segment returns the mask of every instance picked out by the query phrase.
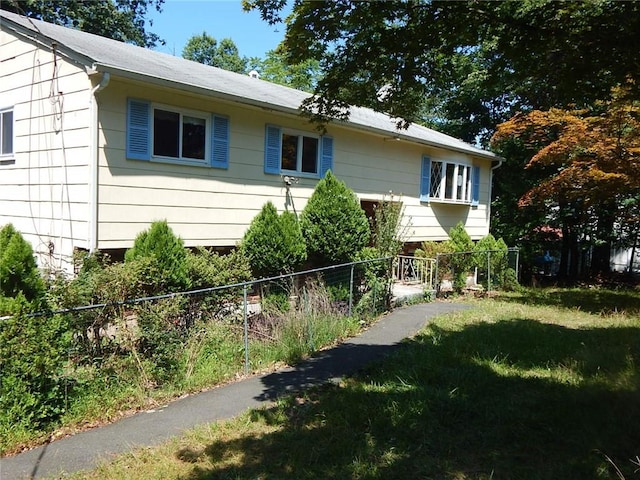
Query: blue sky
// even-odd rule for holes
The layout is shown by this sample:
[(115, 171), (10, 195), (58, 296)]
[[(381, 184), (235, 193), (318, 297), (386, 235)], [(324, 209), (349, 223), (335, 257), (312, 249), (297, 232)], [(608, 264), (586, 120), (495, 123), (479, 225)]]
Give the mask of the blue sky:
[(264, 58), (267, 51), (275, 48), (284, 37), (284, 26), (269, 26), (266, 22), (262, 21), (257, 11), (243, 12), (240, 0), (165, 0), (162, 13), (150, 12), (149, 18), (153, 19), (153, 26), (148, 30), (157, 34), (166, 41), (166, 46), (158, 46), (155, 50), (180, 56), (185, 45), (189, 38), (204, 31), (218, 41), (224, 38), (231, 38), (237, 46), (241, 56)]

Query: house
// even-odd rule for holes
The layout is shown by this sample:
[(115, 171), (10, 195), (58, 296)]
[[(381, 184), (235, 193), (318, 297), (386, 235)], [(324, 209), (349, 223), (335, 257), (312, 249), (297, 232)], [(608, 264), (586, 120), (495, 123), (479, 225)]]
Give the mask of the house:
[(461, 220), (474, 240), (489, 232), (492, 170), (501, 163), (494, 154), (416, 124), (399, 131), (393, 118), (364, 108), (354, 108), (348, 121), (330, 123), (324, 135), (299, 114), (299, 105), (307, 93), (127, 44), (0, 11), (0, 226), (11, 222), (32, 244), (43, 267), (72, 271), (72, 254), (76, 249), (118, 252), (132, 246), (135, 236), (157, 219), (165, 219), (188, 246), (233, 247), (266, 201), (270, 200), (281, 210), (301, 211), (319, 179), (329, 169), (355, 191), (366, 209), (391, 192), (401, 197), (411, 224), (409, 242), (446, 239), (449, 229)]

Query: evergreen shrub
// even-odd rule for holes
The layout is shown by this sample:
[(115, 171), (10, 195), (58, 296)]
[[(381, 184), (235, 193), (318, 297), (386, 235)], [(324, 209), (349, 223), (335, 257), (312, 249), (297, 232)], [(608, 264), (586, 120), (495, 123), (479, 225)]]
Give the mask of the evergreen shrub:
[(254, 275), (259, 278), (270, 277), (293, 272), (306, 258), (306, 249), (300, 226), (294, 214), (290, 212), (284, 212), (278, 216), (276, 208), (271, 202), (267, 202), (252, 221), (241, 243), (242, 252), (247, 257)]
[(323, 179), (319, 181), (313, 193), (301, 214), (300, 223), (303, 235), (306, 243), (309, 259), (313, 267), (320, 267), (353, 261), (362, 248), (368, 244), (370, 237), (370, 231), (369, 222), (363, 210), (355, 193), (329, 171)]
[(179, 290), (183, 290), (189, 287), (189, 280), (187, 274), (186, 257), (187, 253), (181, 238), (175, 235), (165, 220), (153, 222), (148, 230), (143, 231), (136, 237), (133, 247), (125, 252), (125, 263), (129, 263), (143, 258), (151, 260), (138, 266), (143, 268), (139, 272), (143, 277), (140, 281), (148, 287), (147, 294), (159, 294)]
[(41, 308), (45, 290), (44, 281), (38, 270), (32, 247), (11, 224), (7, 224), (0, 231), (0, 296), (13, 298), (20, 294), (31, 304), (31, 308)]

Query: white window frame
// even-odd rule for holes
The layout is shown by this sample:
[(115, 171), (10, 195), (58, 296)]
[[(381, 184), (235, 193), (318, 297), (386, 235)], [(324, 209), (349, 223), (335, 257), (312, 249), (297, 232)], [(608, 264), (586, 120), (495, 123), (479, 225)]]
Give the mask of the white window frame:
[[(446, 203), (470, 204), (472, 200), (472, 165), (469, 163), (444, 160), (431, 160), (430, 185), (429, 197), (430, 201)], [(451, 189), (452, 194), (448, 199), (447, 194), (447, 172), (449, 168), (453, 169), (452, 177), (454, 180)], [(440, 178), (438, 182), (434, 177), (434, 174), (439, 169)], [(460, 196), (458, 194), (460, 189)]]
[[(10, 160), (14, 159), (15, 153), (15, 112), (14, 107), (8, 107), (0, 109), (0, 160)], [(4, 125), (4, 117), (6, 113), (11, 113), (11, 128), (10, 132), (11, 138), (11, 148), (9, 152), (3, 152), (5, 145), (6, 140), (4, 134), (5, 130)]]
[[(167, 163), (172, 163), (205, 166), (209, 165), (210, 152), (211, 146), (211, 114), (206, 112), (195, 110), (181, 108), (170, 105), (151, 102), (151, 123), (150, 128), (151, 156), (151, 160)], [(179, 120), (178, 149), (180, 156), (176, 157), (158, 155), (154, 154), (156, 129), (155, 128), (155, 110), (160, 110), (180, 114)], [(182, 157), (183, 117), (188, 116), (204, 120), (205, 124), (205, 134), (204, 138), (205, 144), (204, 159), (199, 159)]]
[[(313, 133), (297, 130), (282, 128), (281, 132), (280, 141), (281, 154), (280, 163), (280, 170), (282, 173), (295, 174), (296, 176), (317, 178), (319, 174), (321, 160), (320, 156), (321, 152), (321, 136)], [(296, 169), (293, 170), (282, 168), (282, 154), (284, 151), (283, 144), (285, 135), (298, 137), (297, 148)], [(302, 165), (303, 142), (304, 137), (316, 139), (317, 145), (315, 159), (315, 172), (302, 172)]]

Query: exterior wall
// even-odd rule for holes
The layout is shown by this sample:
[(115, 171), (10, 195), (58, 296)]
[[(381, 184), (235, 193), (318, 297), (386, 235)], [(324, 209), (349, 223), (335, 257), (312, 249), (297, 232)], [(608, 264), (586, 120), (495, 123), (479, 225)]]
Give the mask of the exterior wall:
[[(186, 246), (233, 246), (241, 239), (250, 222), (269, 199), (280, 210), (288, 209), (301, 213), (318, 179), (301, 178), (287, 190), (281, 176), (264, 174), (265, 124), (314, 132), (314, 127), (302, 124), (299, 118), (257, 108), (218, 101), (173, 90), (152, 89), (145, 85), (112, 78), (107, 88), (98, 95), (100, 132), (99, 141), (99, 195), (98, 236), (100, 249), (126, 248), (131, 246), (135, 236), (155, 220), (166, 219), (174, 231), (184, 239)], [(488, 210), (490, 161), (482, 159), (476, 161), (481, 167), (480, 206), (419, 203), (419, 186), (422, 155), (430, 155), (432, 160), (467, 159), (464, 155), (393, 140), (331, 124), (326, 133), (334, 138), (334, 174), (355, 191), (362, 200), (380, 200), (392, 190), (395, 197), (401, 196), (410, 225), (411, 241), (436, 240), (446, 239), (448, 230), (460, 221), (464, 222), (472, 238), (477, 239), (487, 234), (489, 225)], [(127, 101), (128, 97), (228, 116), (230, 120), (230, 160), (228, 170), (125, 159), (125, 130)]]
[(39, 48), (33, 43), (19, 39), (3, 30), (0, 34), (0, 57), (3, 61), (0, 71), (0, 109), (14, 107), (14, 157), (0, 161), (0, 226), (10, 223), (25, 236), (37, 253), (40, 267), (69, 270), (74, 247), (87, 248), (89, 160), (90, 154), (89, 140), (90, 124), (89, 101), (91, 84), (83, 68), (48, 49)]
[[(2, 30), (0, 40), (0, 109), (14, 108), (14, 158), (0, 160), (0, 226), (11, 222), (35, 248), (41, 267), (70, 270), (74, 248), (122, 249), (130, 247), (136, 235), (156, 220), (165, 218), (187, 246), (201, 245), (227, 247), (235, 245), (266, 201), (271, 200), (278, 208), (301, 212), (319, 180), (302, 177), (288, 189), (279, 175), (264, 174), (265, 124), (315, 133), (315, 127), (297, 117), (250, 106), (216, 100), (201, 95), (160, 88), (112, 76), (106, 88), (93, 97), (99, 75), (89, 76), (81, 64), (32, 42)], [(365, 201), (378, 201), (393, 192), (394, 198), (403, 200), (411, 242), (446, 239), (448, 230), (461, 220), (474, 240), (483, 237), (489, 230), (490, 161), (436, 148), (422, 146), (352, 129), (338, 124), (330, 124), (327, 133), (334, 139), (333, 172)], [(178, 107), (229, 116), (230, 124), (230, 160), (228, 169), (128, 160), (125, 155), (126, 98), (138, 98)], [(423, 154), (434, 160), (459, 160), (481, 165), (480, 206), (419, 202), (421, 163)], [(97, 232), (93, 234), (92, 179), (97, 154), (98, 188)], [(97, 129), (93, 123), (94, 114), (98, 121)], [(97, 149), (92, 141), (98, 137)]]

